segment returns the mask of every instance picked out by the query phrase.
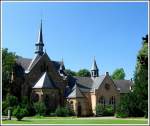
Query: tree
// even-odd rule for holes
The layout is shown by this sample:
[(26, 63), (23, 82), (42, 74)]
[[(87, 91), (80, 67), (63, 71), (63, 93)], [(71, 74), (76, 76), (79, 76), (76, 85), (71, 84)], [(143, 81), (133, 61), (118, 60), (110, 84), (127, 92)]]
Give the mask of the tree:
[(123, 68), (118, 68), (120, 69), (117, 69), (114, 71), (112, 75), (112, 79), (117, 80), (119, 80), (123, 79), (123, 81), (125, 77), (125, 73)]
[(2, 76), (3, 74), (2, 83), (2, 95), (4, 100), (6, 97), (6, 95), (8, 92), (11, 74), (13, 66), (15, 62), (16, 57), (15, 53), (11, 52), (10, 51), (9, 53), (7, 48), (3, 49), (2, 50)]
[(144, 39), (143, 37), (143, 43), (142, 47), (139, 52), (137, 57), (137, 61), (136, 68), (134, 76), (134, 83), (135, 83), (133, 88), (133, 92), (131, 92), (120, 99), (120, 102), (117, 108), (117, 115), (120, 116), (143, 116), (148, 117), (148, 37), (147, 35)]
[(138, 101), (137, 105), (139, 109), (140, 109), (144, 112), (146, 117), (148, 116), (148, 35), (145, 35), (147, 36), (143, 38), (143, 43), (142, 47), (139, 52), (137, 58), (136, 71), (135, 69), (134, 80), (135, 84), (134, 89), (134, 93), (135, 93), (138, 100)]
[(76, 72), (69, 69), (66, 69), (65, 71), (67, 75), (74, 76), (76, 76)]
[(82, 69), (77, 72), (77, 76), (84, 77), (90, 77), (91, 76), (89, 70), (85, 69)]

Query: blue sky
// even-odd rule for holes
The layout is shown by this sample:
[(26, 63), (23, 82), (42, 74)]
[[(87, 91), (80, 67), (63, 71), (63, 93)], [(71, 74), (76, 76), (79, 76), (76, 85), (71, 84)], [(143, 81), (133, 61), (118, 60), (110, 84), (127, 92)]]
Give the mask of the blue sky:
[(124, 68), (126, 75), (126, 79), (130, 79), (132, 77), (135, 70), (136, 61), (136, 57), (140, 48), (141, 48), (142, 37), (146, 35), (148, 30), (148, 10), (147, 3), (100, 3), (102, 2), (96, 3), (57, 3), (53, 2), (45, 3), (28, 3), (3, 3), (2, 33), (3, 41), (2, 46), (10, 51), (16, 52), (17, 55), (28, 58), (34, 58), (35, 44), (37, 40), (41, 17), (43, 20), (43, 32), (45, 48), (49, 56), (53, 60), (61, 60), (63, 57), (66, 68), (68, 68), (77, 71), (82, 68), (90, 69), (93, 61), (93, 57), (96, 57), (97, 64), (99, 68), (99, 73), (104, 75), (107, 70), (110, 74), (117, 68)]

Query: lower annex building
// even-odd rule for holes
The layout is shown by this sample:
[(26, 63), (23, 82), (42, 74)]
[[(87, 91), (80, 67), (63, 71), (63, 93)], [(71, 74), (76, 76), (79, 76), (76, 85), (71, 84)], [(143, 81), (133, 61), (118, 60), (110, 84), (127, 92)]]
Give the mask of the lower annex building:
[(67, 105), (73, 109), (75, 113), (79, 116), (86, 116), (90, 115), (95, 114), (95, 108), (98, 103), (105, 105), (110, 104), (114, 106), (119, 102), (120, 96), (124, 94), (129, 92), (133, 83), (129, 80), (114, 80), (110, 77), (108, 72), (104, 75), (99, 75), (99, 71), (95, 59), (94, 60), (91, 69), (91, 77), (86, 77), (70, 76), (65, 73), (65, 67), (63, 61), (54, 61), (50, 59), (46, 52), (43, 51), (44, 43), (43, 44), (42, 25), (42, 21), (41, 23), (38, 39), (37, 43), (35, 44), (36, 48), (35, 53), (35, 58), (31, 59), (20, 57), (16, 58), (16, 63), (13, 68), (11, 79), (12, 84), (11, 85), (11, 92), (16, 96), (27, 96), (31, 100), (35, 102), (40, 101), (44, 102), (47, 107), (51, 110), (55, 110), (59, 106), (63, 106)]

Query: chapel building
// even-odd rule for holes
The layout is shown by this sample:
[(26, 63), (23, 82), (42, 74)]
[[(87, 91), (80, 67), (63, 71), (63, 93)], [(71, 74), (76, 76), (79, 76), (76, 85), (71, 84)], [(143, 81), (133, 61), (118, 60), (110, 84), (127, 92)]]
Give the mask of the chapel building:
[(84, 77), (72, 76), (68, 75), (65, 71), (65, 66), (63, 61), (55, 61), (51, 59), (45, 51), (43, 51), (44, 44), (43, 40), (42, 27), (42, 21), (41, 23), (38, 37), (38, 41), (35, 44), (36, 47), (34, 59), (30, 59), (21, 57), (17, 57), (15, 67), (14, 65), (11, 80), (12, 84), (11, 85), (11, 91), (14, 95), (19, 96), (26, 96), (34, 102), (40, 101), (44, 102), (47, 107), (51, 110), (55, 110), (59, 106), (68, 106), (79, 116), (87, 116), (95, 114), (95, 108), (98, 103), (105, 105), (109, 104), (114, 106), (114, 108), (119, 101), (122, 95), (130, 92), (133, 84), (131, 80), (113, 80), (107, 71), (105, 75), (99, 75), (99, 70), (94, 57), (94, 61), (90, 70), (91, 72), (91, 77)]

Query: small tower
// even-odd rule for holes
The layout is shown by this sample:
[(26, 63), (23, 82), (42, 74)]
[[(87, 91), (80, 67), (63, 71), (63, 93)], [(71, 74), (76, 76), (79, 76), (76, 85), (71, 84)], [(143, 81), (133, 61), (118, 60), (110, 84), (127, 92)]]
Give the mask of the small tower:
[(35, 43), (36, 49), (35, 54), (42, 55), (43, 55), (44, 52), (43, 51), (44, 44), (43, 41), (42, 26), (42, 19), (41, 21), (40, 30), (39, 31), (38, 40), (36, 44)]
[(96, 63), (95, 56), (94, 59), (91, 69), (91, 77), (98, 77), (99, 75), (99, 71)]

